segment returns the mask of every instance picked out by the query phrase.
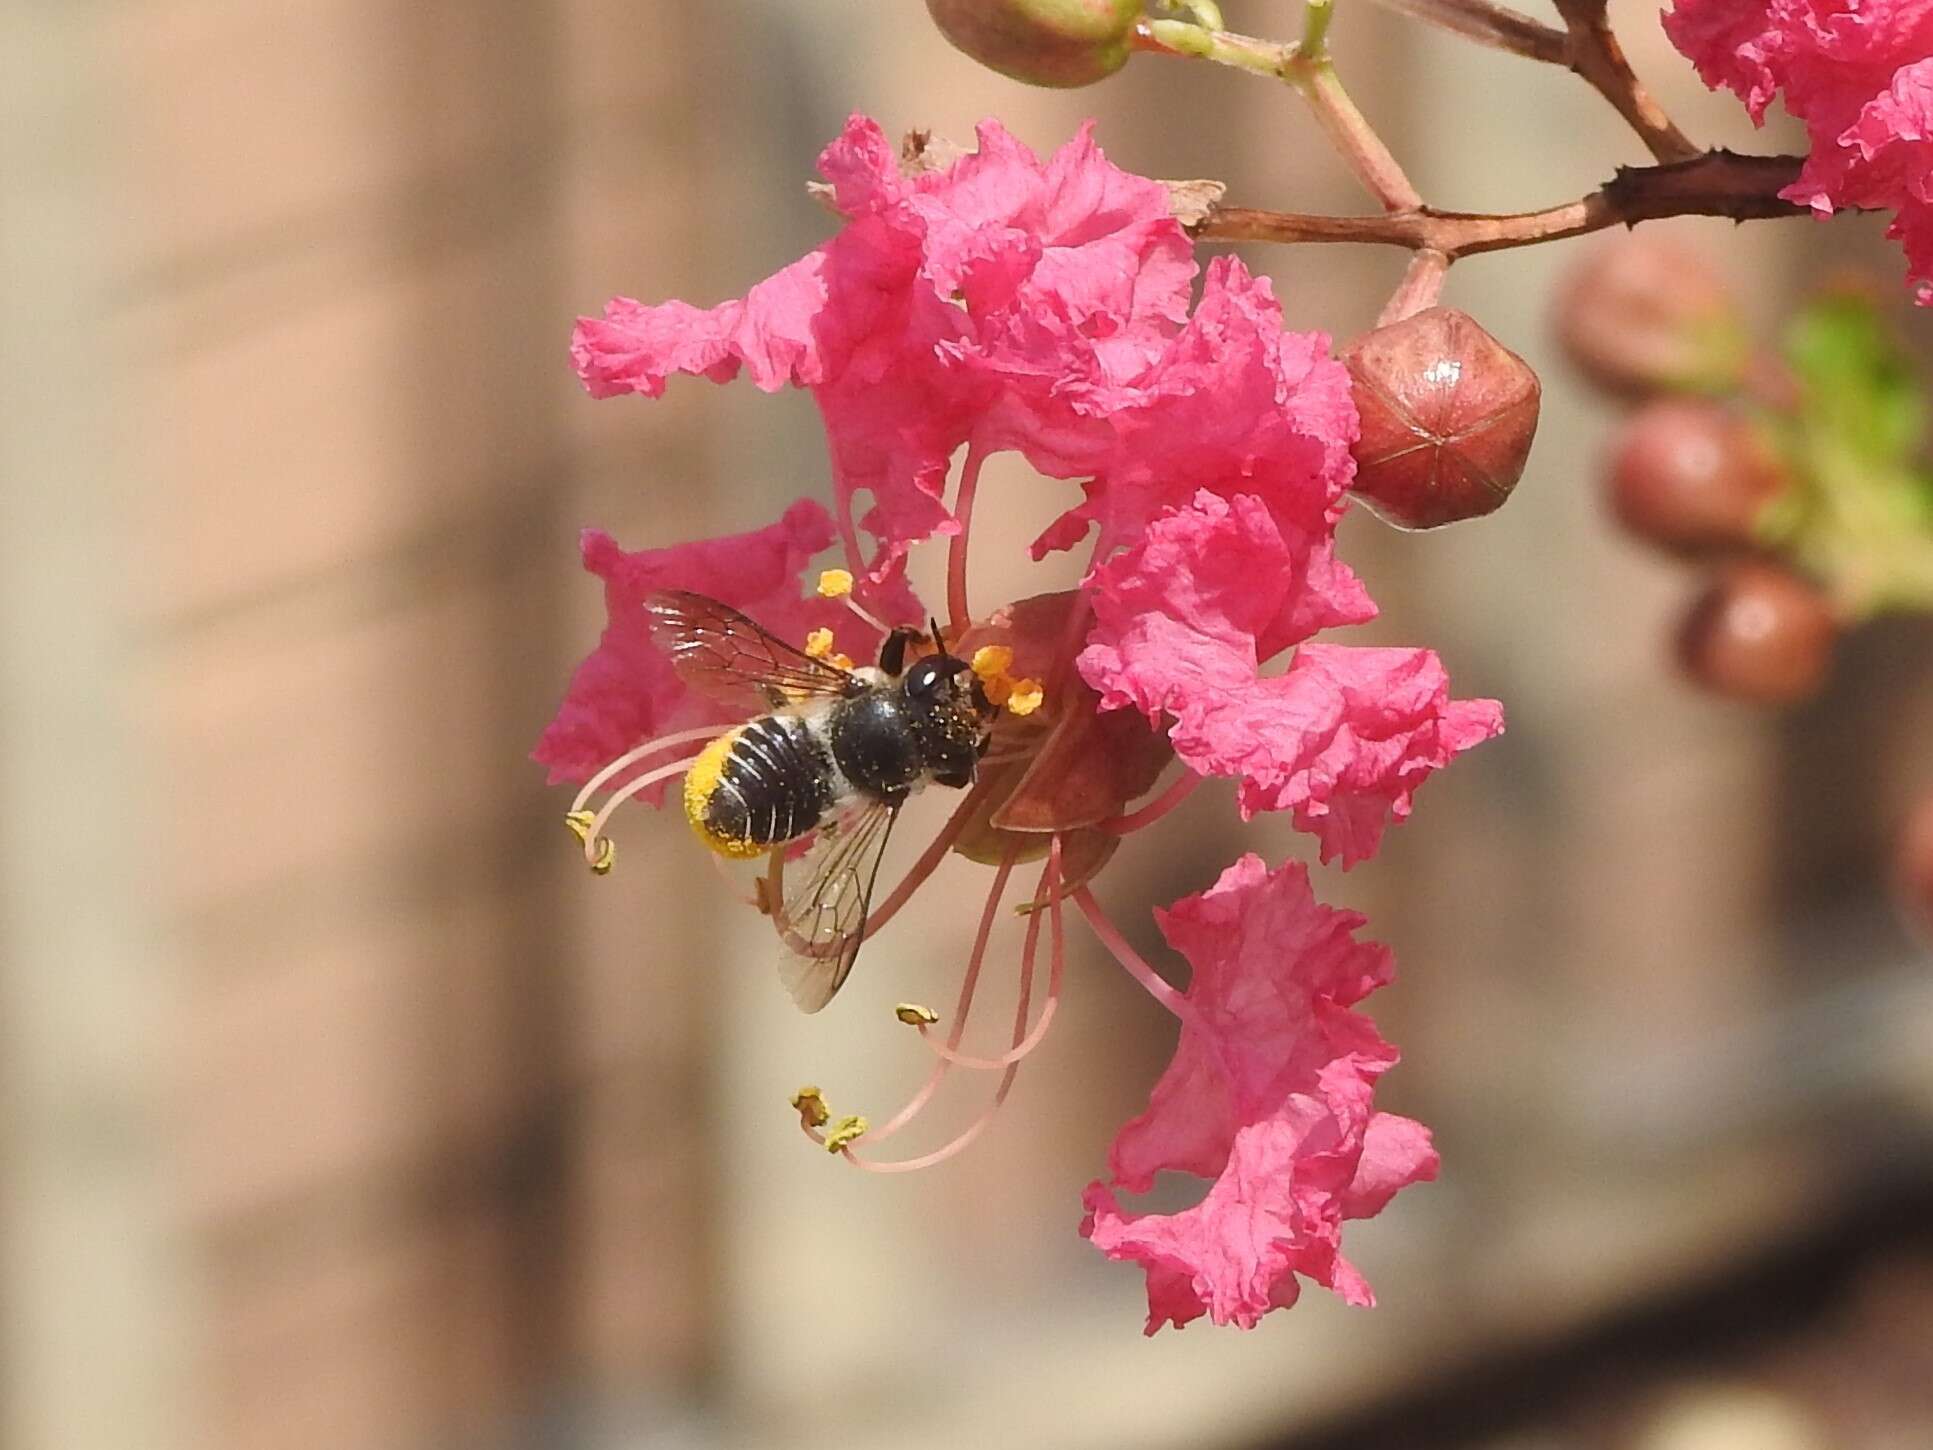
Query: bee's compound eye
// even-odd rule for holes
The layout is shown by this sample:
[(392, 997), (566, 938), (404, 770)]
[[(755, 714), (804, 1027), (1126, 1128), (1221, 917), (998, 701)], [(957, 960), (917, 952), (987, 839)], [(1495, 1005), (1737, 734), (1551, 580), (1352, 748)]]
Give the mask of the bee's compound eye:
[(909, 696), (920, 699), (931, 699), (939, 694), (945, 675), (936, 657), (927, 657), (916, 662), (908, 672), (904, 688)]

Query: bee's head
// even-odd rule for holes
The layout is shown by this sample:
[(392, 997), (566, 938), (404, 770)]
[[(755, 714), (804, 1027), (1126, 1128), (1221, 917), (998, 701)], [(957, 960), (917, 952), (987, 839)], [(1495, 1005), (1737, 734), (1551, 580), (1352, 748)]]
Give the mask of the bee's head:
[(993, 710), (968, 662), (941, 652), (919, 658), (908, 668), (901, 687), (907, 702), (926, 712), (935, 712), (948, 707), (966, 706), (977, 716), (990, 716)]

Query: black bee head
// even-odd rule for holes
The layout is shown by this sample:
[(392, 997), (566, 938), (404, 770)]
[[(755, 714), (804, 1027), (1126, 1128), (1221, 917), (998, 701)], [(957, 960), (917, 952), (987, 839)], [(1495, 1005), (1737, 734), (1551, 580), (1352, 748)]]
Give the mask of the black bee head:
[(908, 669), (902, 684), (902, 690), (908, 702), (917, 708), (932, 711), (962, 703), (976, 704), (977, 680), (967, 662), (943, 653), (918, 658)]

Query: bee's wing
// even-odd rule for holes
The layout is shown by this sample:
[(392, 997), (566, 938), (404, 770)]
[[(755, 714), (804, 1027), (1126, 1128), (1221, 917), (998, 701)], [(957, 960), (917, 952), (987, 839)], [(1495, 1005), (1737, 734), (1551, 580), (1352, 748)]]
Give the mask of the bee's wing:
[(669, 653), (676, 669), (690, 684), (725, 704), (761, 711), (804, 699), (854, 693), (860, 685), (853, 674), (825, 660), (816, 659), (768, 632), (746, 615), (712, 598), (687, 591), (662, 591), (649, 596), (644, 605), (654, 640)]
[(801, 861), (776, 918), (782, 943), (780, 979), (801, 1010), (814, 1013), (826, 1005), (844, 982), (862, 945), (873, 887), (899, 807), (873, 801), (843, 818), (834, 828), (823, 833)]

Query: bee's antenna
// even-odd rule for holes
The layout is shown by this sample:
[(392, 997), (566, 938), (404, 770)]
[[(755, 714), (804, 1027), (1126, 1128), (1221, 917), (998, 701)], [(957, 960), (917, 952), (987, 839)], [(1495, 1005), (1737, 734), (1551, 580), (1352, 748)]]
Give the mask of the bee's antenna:
[(932, 638), (937, 652), (941, 655), (946, 655), (946, 646), (940, 625), (936, 618), (929, 616), (929, 622)]

